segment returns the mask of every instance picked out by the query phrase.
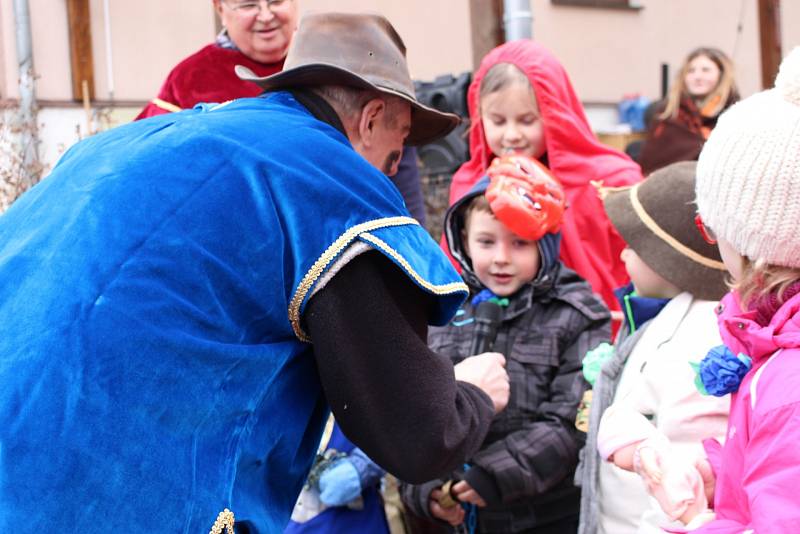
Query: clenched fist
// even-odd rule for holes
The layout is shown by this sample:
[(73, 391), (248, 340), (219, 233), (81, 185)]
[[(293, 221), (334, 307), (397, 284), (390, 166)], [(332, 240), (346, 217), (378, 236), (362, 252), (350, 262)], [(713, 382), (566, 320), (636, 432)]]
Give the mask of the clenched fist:
[(507, 405), (510, 391), (509, 378), (505, 368), (505, 358), (501, 353), (489, 352), (470, 357), (455, 365), (455, 376), (456, 380), (470, 383), (480, 388), (491, 398), (496, 413), (502, 411)]

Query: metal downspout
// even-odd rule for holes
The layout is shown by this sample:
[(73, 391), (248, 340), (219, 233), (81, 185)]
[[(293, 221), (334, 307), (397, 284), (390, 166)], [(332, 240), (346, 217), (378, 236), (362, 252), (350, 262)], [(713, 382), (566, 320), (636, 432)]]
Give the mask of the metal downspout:
[(40, 176), (38, 152), (38, 130), (36, 122), (36, 102), (30, 18), (28, 0), (14, 0), (14, 10), (16, 41), (16, 48), (19, 72), (19, 87), (20, 101), (19, 110), (20, 132), (20, 143), (22, 163), (20, 179), (20, 185), (23, 191), (34, 185)]
[(505, 38), (506, 42), (521, 39), (529, 39), (533, 37), (532, 30), (533, 17), (529, 0), (504, 0), (504, 16)]

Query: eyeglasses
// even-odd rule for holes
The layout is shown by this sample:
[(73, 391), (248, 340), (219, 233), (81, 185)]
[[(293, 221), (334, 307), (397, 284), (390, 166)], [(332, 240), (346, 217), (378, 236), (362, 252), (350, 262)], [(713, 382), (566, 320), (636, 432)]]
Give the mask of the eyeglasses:
[(705, 225), (701, 218), (700, 214), (697, 214), (694, 219), (695, 224), (704, 240), (706, 242), (711, 245), (717, 244), (717, 238), (713, 231)]
[(237, 3), (225, 2), (225, 4), (239, 15), (244, 16), (251, 16), (261, 14), (262, 8), (274, 14), (285, 8), (290, 4), (291, 0), (255, 0), (253, 1), (242, 1)]

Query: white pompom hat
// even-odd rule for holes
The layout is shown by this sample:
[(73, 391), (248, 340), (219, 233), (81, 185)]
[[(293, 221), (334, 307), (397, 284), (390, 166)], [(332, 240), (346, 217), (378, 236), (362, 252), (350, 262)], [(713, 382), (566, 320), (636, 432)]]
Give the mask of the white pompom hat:
[(800, 268), (800, 47), (796, 47), (782, 62), (775, 84), (775, 88), (761, 92), (739, 102), (723, 113), (700, 154), (696, 173), (696, 189), (698, 210), (705, 224), (727, 241), (742, 255), (753, 261), (762, 260), (769, 264)]

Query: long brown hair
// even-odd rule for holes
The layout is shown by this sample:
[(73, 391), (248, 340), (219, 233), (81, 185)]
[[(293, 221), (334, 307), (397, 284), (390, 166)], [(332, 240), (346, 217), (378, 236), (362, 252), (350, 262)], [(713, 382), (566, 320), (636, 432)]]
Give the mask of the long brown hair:
[(725, 53), (718, 49), (709, 47), (701, 47), (692, 51), (685, 60), (669, 92), (665, 109), (659, 116), (660, 119), (677, 118), (682, 97), (688, 96), (685, 79), (691, 62), (699, 56), (704, 56), (716, 64), (720, 71), (720, 78), (715, 88), (701, 100), (697, 102), (697, 109), (702, 110), (708, 103), (715, 102), (709, 111), (709, 116), (716, 116), (733, 102), (739, 98), (739, 94), (734, 77), (734, 68), (732, 62)]

